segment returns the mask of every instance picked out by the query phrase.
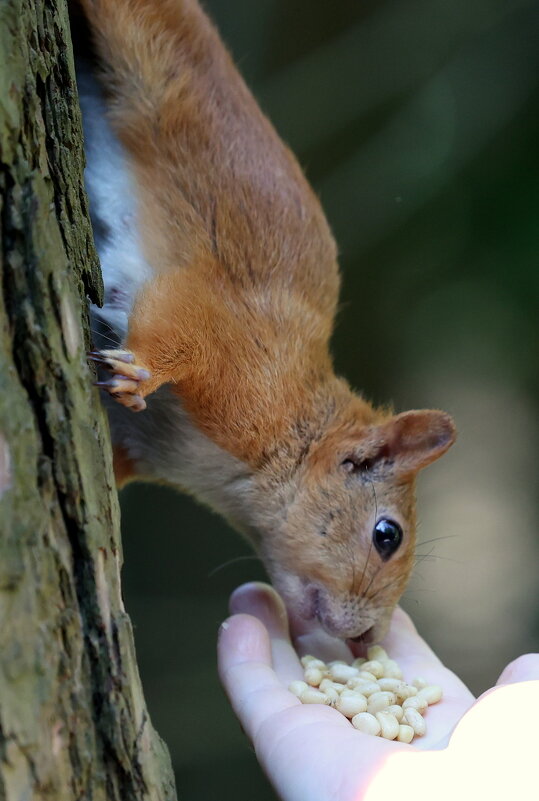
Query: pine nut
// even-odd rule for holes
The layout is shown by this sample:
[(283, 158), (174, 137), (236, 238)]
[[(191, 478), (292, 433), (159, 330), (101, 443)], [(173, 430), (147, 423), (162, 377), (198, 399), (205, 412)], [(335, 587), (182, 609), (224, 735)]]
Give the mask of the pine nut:
[(367, 700), (366, 696), (362, 694), (359, 690), (349, 689), (351, 688), (344, 687), (340, 695), (343, 697), (358, 696), (358, 695), (365, 699), (366, 702)]
[(418, 711), (412, 707), (408, 707), (404, 712), (403, 719), (404, 724), (407, 724), (411, 726), (417, 736), (421, 736), (425, 734), (426, 728), (424, 719)]
[(358, 677), (364, 680), (369, 681), (375, 681), (377, 680), (375, 675), (368, 671), (363, 670), (361, 669), (358, 674)]
[(361, 668), (361, 672), (369, 672), (377, 679), (378, 679), (385, 675), (384, 668), (383, 664), (379, 661), (375, 660), (371, 660), (364, 663)]
[(380, 690), (385, 691), (396, 692), (402, 687), (406, 685), (401, 680), (393, 678), (387, 678), (383, 677), (378, 679)]
[(319, 685), (324, 677), (324, 675), (321, 670), (317, 668), (313, 668), (309, 666), (305, 671), (304, 676), (305, 681), (310, 685), (315, 687), (319, 686)]
[(324, 692), (328, 689), (334, 690), (335, 692), (340, 693), (343, 689), (343, 685), (335, 682), (328, 678), (324, 678), (319, 685), (319, 689)]
[(397, 741), (405, 743), (411, 743), (415, 734), (414, 730), (410, 725), (406, 724), (401, 724), (399, 727), (399, 732), (397, 736)]
[(355, 678), (347, 681), (347, 687), (358, 691), (367, 697), (381, 690), (377, 682), (373, 681), (367, 681), (363, 679), (359, 678)]
[(394, 705), (390, 705), (387, 710), (390, 713), (395, 716), (399, 723), (402, 721), (403, 715), (403, 709), (400, 705), (396, 704)]
[(378, 720), (371, 714), (367, 712), (356, 714), (352, 719), (352, 724), (355, 728), (364, 733), (377, 736), (381, 731), (381, 726)]
[(367, 652), (368, 659), (371, 660), (385, 661), (389, 658), (387, 653), (384, 648), (378, 645), (368, 647)]
[(338, 700), (339, 700), (340, 696), (338, 692), (332, 688), (328, 688), (322, 692), (324, 692), (324, 693), (329, 699), (332, 706), (336, 706)]
[(402, 704), (404, 700), (405, 700), (411, 697), (415, 697), (418, 693), (418, 691), (416, 687), (407, 684), (403, 682), (399, 688), (395, 692), (397, 698), (397, 702)]
[(300, 680), (292, 681), (288, 688), (289, 691), (299, 698), (306, 689), (308, 689), (308, 684), (305, 682)]
[(423, 713), (427, 708), (428, 705), (425, 699), (420, 697), (421, 696), (417, 695), (409, 698), (405, 700), (402, 704), (404, 710), (411, 708), (416, 709), (419, 713)]
[(318, 690), (311, 687), (308, 687), (302, 694), (300, 697), (301, 702), (305, 704), (321, 704), (330, 705), (331, 701), (326, 695)]
[(329, 677), (334, 681), (344, 684), (350, 679), (358, 676), (358, 669), (348, 665), (334, 664), (329, 669)]
[(320, 669), (325, 672), (327, 666), (323, 661), (311, 655), (306, 655), (301, 658), (301, 663), (304, 668), (311, 667)]
[(379, 711), (375, 716), (379, 723), (381, 728), (381, 736), (386, 739), (393, 740), (399, 735), (399, 723), (396, 717), (391, 714), (387, 711)]
[(371, 695), (368, 699), (368, 705), (367, 710), (372, 714), (374, 714), (385, 709), (391, 705), (395, 704), (396, 698), (394, 694), (390, 692), (378, 692)]
[(438, 685), (427, 685), (427, 686), (418, 691), (417, 695), (420, 697), (425, 699), (428, 705), (434, 704), (440, 701), (442, 697), (443, 693), (442, 688)]
[(367, 702), (366, 698), (358, 693), (338, 697), (335, 708), (349, 719), (360, 713), (364, 713), (367, 709)]
[(428, 684), (427, 680), (422, 677), (417, 677), (412, 680), (412, 685), (418, 688), (418, 690), (422, 689), (428, 685)]
[(353, 660), (352, 665), (352, 666), (357, 668), (360, 669), (363, 664), (367, 661), (365, 658), (357, 658)]

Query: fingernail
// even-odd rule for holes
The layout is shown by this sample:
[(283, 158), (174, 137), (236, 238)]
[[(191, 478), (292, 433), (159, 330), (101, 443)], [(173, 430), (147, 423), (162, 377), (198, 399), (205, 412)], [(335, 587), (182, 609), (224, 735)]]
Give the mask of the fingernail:
[(249, 592), (243, 593), (239, 593), (235, 594), (231, 599), (230, 604), (230, 611), (234, 614), (248, 612), (251, 607), (252, 609), (252, 599), (249, 598)]
[(225, 619), (220, 625), (218, 629), (217, 636), (217, 641), (219, 642), (225, 630), (229, 629), (229, 623)]

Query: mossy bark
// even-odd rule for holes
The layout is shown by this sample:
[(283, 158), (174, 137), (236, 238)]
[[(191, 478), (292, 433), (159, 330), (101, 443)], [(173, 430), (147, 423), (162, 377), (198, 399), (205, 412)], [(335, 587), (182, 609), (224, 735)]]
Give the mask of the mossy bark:
[(176, 798), (168, 753), (149, 722), (138, 675), (130, 621), (122, 606), (120, 584), (121, 551), (118, 508), (112, 472), (107, 426), (85, 357), (88, 344), (87, 296), (98, 303), (102, 290), (82, 182), (82, 139), (65, 0), (4, 0), (0, 5), (0, 213), (1, 239), (0, 358), (0, 801), (35, 799), (111, 801), (165, 800)]

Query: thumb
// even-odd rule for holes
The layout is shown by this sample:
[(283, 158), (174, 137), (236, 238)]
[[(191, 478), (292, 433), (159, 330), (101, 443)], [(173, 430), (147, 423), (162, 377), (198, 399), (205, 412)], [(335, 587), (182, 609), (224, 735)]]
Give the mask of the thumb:
[(535, 680), (539, 680), (539, 654), (532, 653), (520, 656), (505, 667), (497, 681), (497, 686), (526, 681)]

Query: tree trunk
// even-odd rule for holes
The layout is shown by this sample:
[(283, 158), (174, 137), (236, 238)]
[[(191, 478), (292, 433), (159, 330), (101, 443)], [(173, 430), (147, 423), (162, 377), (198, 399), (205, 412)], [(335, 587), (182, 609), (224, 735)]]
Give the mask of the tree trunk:
[(119, 575), (122, 562), (118, 511), (107, 426), (84, 354), (88, 346), (87, 295), (98, 303), (102, 290), (82, 182), (82, 139), (65, 0), (4, 0), (0, 5), (0, 223), (1, 229), (0, 356), (0, 801), (35, 799), (111, 801), (166, 800), (176, 798), (168, 753), (149, 722), (138, 675), (130, 621), (122, 606)]

